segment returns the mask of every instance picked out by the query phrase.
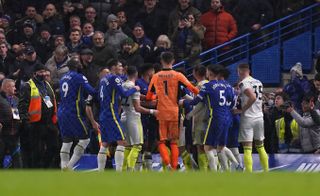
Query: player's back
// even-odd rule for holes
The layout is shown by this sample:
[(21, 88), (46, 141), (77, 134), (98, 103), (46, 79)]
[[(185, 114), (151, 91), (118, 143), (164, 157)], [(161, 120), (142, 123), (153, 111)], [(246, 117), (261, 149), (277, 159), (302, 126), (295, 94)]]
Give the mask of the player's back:
[(207, 104), (209, 108), (209, 115), (211, 110), (212, 112), (212, 116), (216, 119), (226, 119), (226, 121), (229, 117), (230, 108), (227, 103), (229, 95), (228, 94), (226, 85), (222, 82), (215, 80), (213, 80), (203, 85), (206, 91), (207, 97), (205, 98)]
[[(126, 98), (122, 98), (121, 100), (121, 104), (123, 109), (123, 115), (126, 117), (139, 117), (141, 116), (140, 113), (136, 112), (135, 108), (134, 107), (133, 101), (139, 99), (140, 99), (140, 94), (141, 93), (137, 92), (132, 95)], [(131, 89), (135, 87), (135, 84), (131, 81), (128, 80), (122, 84), (123, 88), (126, 90), (127, 90)]]
[(263, 90), (263, 84), (258, 80), (250, 76), (241, 81), (240, 86), (239, 84), (241, 94), (240, 95), (242, 107), (247, 104), (247, 103), (249, 99), (244, 93), (246, 89), (252, 89), (252, 90), (256, 95), (256, 100), (252, 105), (252, 106), (245, 111), (243, 115), (246, 117), (256, 118), (261, 117), (263, 117), (263, 112), (262, 108), (263, 100), (262, 102)]
[(74, 71), (68, 71), (60, 80), (60, 92), (61, 100), (59, 106), (60, 113), (61, 112), (71, 114), (77, 114), (83, 107), (80, 105), (83, 104), (83, 90), (81, 87), (82, 83), (80, 82), (87, 79), (82, 75)]
[(169, 69), (171, 70), (165, 70), (161, 71), (154, 75), (155, 79), (154, 86), (158, 99), (157, 108), (159, 111), (158, 120), (178, 121), (178, 100), (179, 94), (178, 96), (179, 91), (180, 83), (180, 78), (182, 74), (173, 70)]
[[(116, 94), (113, 82), (115, 80), (116, 76), (112, 74), (110, 74), (101, 79), (99, 86), (99, 90), (100, 110), (100, 115), (102, 115), (105, 117), (109, 117), (107, 116), (113, 117), (111, 113), (111, 108), (114, 109), (118, 106), (118, 98)], [(116, 79), (120, 81), (118, 82), (121, 82), (119, 78)]]

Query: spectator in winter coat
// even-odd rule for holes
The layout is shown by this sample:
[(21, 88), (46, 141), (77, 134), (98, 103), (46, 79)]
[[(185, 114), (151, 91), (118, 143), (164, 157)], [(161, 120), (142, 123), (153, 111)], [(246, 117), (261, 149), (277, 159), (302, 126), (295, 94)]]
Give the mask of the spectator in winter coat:
[(81, 40), (82, 33), (81, 30), (77, 29), (72, 29), (69, 36), (70, 42), (66, 45), (69, 50), (70, 53), (79, 53), (83, 47), (83, 44)]
[(158, 1), (156, 0), (144, 0), (144, 6), (139, 12), (135, 20), (136, 22), (140, 22), (144, 27), (145, 32), (154, 43), (160, 34), (167, 34), (168, 28), (168, 16), (165, 11), (158, 6)]
[(273, 16), (273, 11), (269, 1), (265, 0), (238, 0), (236, 5), (232, 13), (234, 13), (234, 16), (237, 22), (237, 24), (239, 28), (239, 35), (241, 35), (249, 32), (258, 30), (264, 25), (265, 25), (271, 21)]
[(56, 8), (53, 4), (49, 3), (50, 4), (47, 4), (45, 9), (43, 13), (44, 17), (44, 23), (49, 26), (52, 30), (52, 35), (61, 35), (65, 33), (65, 31), (64, 24), (62, 20), (58, 14)]
[(105, 42), (108, 46), (112, 48), (117, 52), (119, 52), (121, 49), (121, 42), (127, 38), (128, 36), (121, 31), (123, 30), (119, 27), (118, 23), (118, 19), (116, 15), (110, 14), (107, 19), (108, 29), (108, 30), (105, 34)]
[(3, 161), (5, 155), (9, 155), (12, 157), (11, 168), (22, 168), (22, 162), (19, 147), (20, 149), (19, 134), (19, 129), (20, 119), (18, 109), (18, 99), (15, 95), (15, 84), (14, 80), (8, 79), (4, 79), (1, 86), (0, 97), (0, 123), (2, 130), (0, 127), (0, 168), (4, 168)]
[(55, 49), (54, 53), (51, 58), (47, 61), (45, 65), (47, 69), (51, 72), (51, 86), (52, 86), (57, 98), (57, 100), (59, 100), (58, 97), (60, 97), (59, 92), (59, 81), (63, 75), (69, 71), (69, 68), (67, 67), (67, 63), (70, 59), (68, 55), (69, 53), (68, 49), (66, 46), (60, 45)]
[(199, 36), (193, 29), (191, 21), (190, 22), (188, 18), (181, 18), (177, 27), (173, 34), (172, 38), (173, 46), (173, 51), (175, 55), (175, 58), (178, 62), (185, 59), (186, 58), (197, 56), (201, 51), (202, 50), (200, 37)]
[(211, 10), (205, 13), (201, 16), (201, 23), (206, 29), (206, 30), (203, 43), (204, 49), (208, 49), (213, 47), (224, 43), (231, 40), (232, 39), (236, 36), (238, 32), (236, 22), (231, 14), (230, 14), (226, 12), (221, 4), (220, 0), (212, 0), (211, 3)]
[(303, 152), (306, 153), (315, 153), (319, 154), (320, 152), (320, 126), (315, 123), (312, 118), (310, 114), (311, 110), (311, 103), (314, 98), (310, 95), (305, 95), (303, 98), (302, 102), (302, 106), (303, 116), (301, 116), (298, 112), (293, 109), (293, 107), (289, 107), (287, 110), (297, 122), (299, 124), (300, 130), (300, 144)]
[(126, 38), (121, 44), (122, 49), (119, 55), (119, 58), (120, 60), (124, 60), (126, 65), (130, 66), (134, 66), (138, 68), (143, 65), (144, 61), (139, 52), (139, 46), (130, 38)]
[(55, 47), (54, 46), (54, 39), (51, 34), (51, 28), (48, 26), (44, 25), (40, 27), (40, 36), (36, 46), (35, 46), (37, 51), (40, 58), (45, 62), (51, 57)]
[(85, 8), (85, 22), (88, 22), (92, 24), (95, 30), (99, 31), (103, 31), (105, 29), (102, 24), (103, 24), (97, 17), (96, 10), (93, 6), (89, 6)]
[(119, 26), (126, 35), (132, 38), (133, 38), (132, 29), (129, 25), (127, 21), (127, 16), (125, 12), (126, 11), (120, 10), (118, 10), (116, 14), (118, 19), (118, 24)]
[(285, 93), (289, 95), (290, 99), (293, 103), (298, 113), (302, 114), (302, 110), (301, 105), (303, 96), (308, 93), (310, 92), (311, 88), (310, 82), (308, 81), (307, 77), (303, 75), (301, 62), (300, 64), (299, 61), (297, 64), (292, 67), (290, 71), (291, 75), (291, 82), (286, 85), (285, 86), (283, 90)]
[(84, 23), (83, 27), (82, 28), (82, 34), (83, 34), (81, 38), (82, 44), (83, 42), (84, 47), (89, 48), (91, 48), (93, 46), (93, 42), (92, 38), (94, 33), (94, 28), (92, 24), (90, 23)]
[(174, 32), (174, 31), (178, 25), (180, 19), (182, 18), (186, 18), (187, 15), (192, 14), (195, 16), (196, 20), (200, 18), (201, 14), (201, 12), (190, 4), (190, 0), (179, 0), (179, 5), (170, 13), (169, 17), (168, 30), (168, 34), (171, 38)]
[(101, 31), (96, 31), (93, 36), (93, 43), (94, 45), (92, 49), (93, 53), (93, 64), (97, 65), (101, 67), (102, 67), (106, 66), (108, 61), (113, 58), (115, 59), (117, 58), (117, 54), (115, 50), (111, 48), (107, 45), (106, 44), (104, 40), (104, 33), (100, 32)]
[(150, 56), (148, 56), (145, 60), (145, 62), (152, 63), (156, 63), (160, 64), (160, 57), (161, 53), (171, 51), (171, 41), (167, 35), (161, 35), (157, 38), (154, 49), (151, 51)]
[(151, 51), (152, 51), (154, 46), (152, 40), (148, 38), (146, 34), (145, 33), (143, 25), (140, 23), (136, 23), (133, 29), (134, 41), (139, 45), (140, 55), (144, 58), (145, 58), (150, 55)]

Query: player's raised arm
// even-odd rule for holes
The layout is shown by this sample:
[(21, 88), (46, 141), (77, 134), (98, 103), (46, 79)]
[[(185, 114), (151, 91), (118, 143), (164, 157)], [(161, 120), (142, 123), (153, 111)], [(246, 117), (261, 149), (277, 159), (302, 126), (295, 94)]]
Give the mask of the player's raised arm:
[(148, 91), (145, 98), (146, 98), (147, 101), (153, 100), (155, 96), (154, 97), (155, 92), (155, 88), (154, 85), (157, 78), (157, 77), (158, 76), (154, 75), (151, 80), (148, 88)]
[(122, 97), (128, 97), (136, 92), (140, 90), (141, 89), (137, 86), (126, 91), (122, 86), (122, 83), (120, 78), (119, 77), (115, 77), (113, 82), (114, 82), (115, 87), (118, 92), (119, 92)]
[(193, 85), (191, 83), (183, 74), (179, 73), (178, 76), (179, 78), (178, 79), (182, 84), (186, 86), (186, 88), (187, 88), (192, 92), (195, 94), (198, 94), (199, 93), (199, 89)]
[[(186, 100), (183, 101), (183, 105), (197, 105), (199, 102), (203, 101), (203, 100), (206, 95), (206, 90), (205, 85), (204, 85), (199, 93), (194, 99), (190, 101)], [(198, 89), (197, 87), (196, 89)]]

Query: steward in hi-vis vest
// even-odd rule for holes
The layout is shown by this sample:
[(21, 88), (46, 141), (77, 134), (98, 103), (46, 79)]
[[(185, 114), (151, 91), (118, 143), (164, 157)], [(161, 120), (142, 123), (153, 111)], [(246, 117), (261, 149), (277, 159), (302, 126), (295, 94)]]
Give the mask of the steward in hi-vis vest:
[(56, 127), (57, 119), (56, 115), (57, 109), (55, 94), (50, 84), (46, 80), (47, 70), (45, 66), (41, 64), (37, 64), (34, 68), (34, 76), (22, 87), (19, 102), (19, 114), (22, 122), (21, 141), (21, 146), (23, 165), (26, 168), (39, 168), (58, 167), (58, 162), (55, 160), (58, 155), (58, 131)]

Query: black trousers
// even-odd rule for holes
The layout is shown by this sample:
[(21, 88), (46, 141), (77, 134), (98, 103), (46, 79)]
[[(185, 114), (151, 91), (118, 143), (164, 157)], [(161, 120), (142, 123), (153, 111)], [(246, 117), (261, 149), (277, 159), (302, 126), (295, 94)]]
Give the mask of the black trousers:
[[(10, 168), (22, 168), (22, 162), (21, 158), (20, 147), (19, 136), (15, 135), (9, 135), (5, 136), (0, 136), (0, 169), (5, 168), (3, 167)], [(6, 155), (10, 155), (12, 157), (6, 165), (2, 164), (4, 163), (4, 159)]]
[(35, 122), (37, 123), (32, 123), (27, 126), (23, 127), (23, 132), (21, 135), (21, 145), (23, 164), (23, 168), (59, 168), (59, 153), (58, 134), (58, 130), (56, 126), (51, 123)]

